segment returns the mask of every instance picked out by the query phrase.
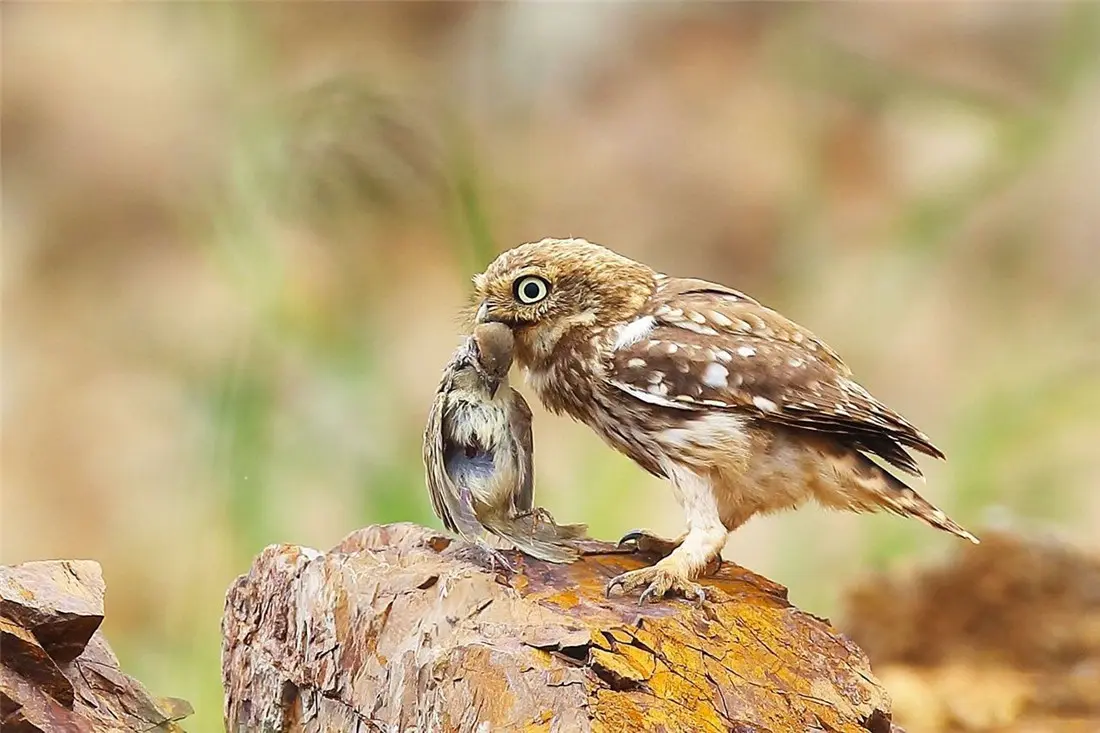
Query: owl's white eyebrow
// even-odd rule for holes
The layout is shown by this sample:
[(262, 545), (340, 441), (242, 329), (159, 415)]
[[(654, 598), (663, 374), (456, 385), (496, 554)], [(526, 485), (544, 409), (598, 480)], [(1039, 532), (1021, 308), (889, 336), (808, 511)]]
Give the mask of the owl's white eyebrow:
[(656, 319), (651, 315), (645, 315), (621, 327), (613, 348), (616, 350), (620, 350), (637, 342), (649, 335), (656, 325)]

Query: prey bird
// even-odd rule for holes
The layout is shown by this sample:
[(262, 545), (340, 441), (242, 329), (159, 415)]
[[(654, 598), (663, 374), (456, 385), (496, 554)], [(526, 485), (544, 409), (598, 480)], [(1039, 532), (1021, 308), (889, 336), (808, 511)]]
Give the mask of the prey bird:
[(825, 507), (859, 512), (888, 511), (916, 519), (976, 543), (977, 539), (872, 458), (919, 477), (921, 471), (908, 449), (944, 458), (928, 437), (858, 384), (840, 357), (813, 333), (735, 289), (700, 279), (671, 277), (584, 239), (544, 239), (505, 251), (474, 279), (476, 322), (506, 324), (515, 336), (515, 357), (544, 406), (582, 422), (648, 472), (668, 480), (686, 516), (687, 531), (672, 541), (638, 530), (621, 541), (664, 556), (656, 564), (612, 578), (607, 591), (643, 589), (638, 602), (672, 593), (702, 599), (703, 589), (695, 581), (720, 554), (730, 533), (755, 515), (798, 507), (812, 498)]
[(509, 566), (500, 554), (484, 542), (485, 531), (507, 541), (526, 554), (550, 562), (569, 563), (580, 555), (567, 541), (586, 538), (586, 525), (557, 525), (547, 511), (533, 506), (532, 436), (531, 411), (523, 397), (508, 384), (508, 372), (513, 360), (513, 334), (503, 324), (480, 324), (458, 348), (444, 370), (430, 413), (422, 445), (426, 479), (434, 511), (446, 528), (480, 547), (494, 563)]

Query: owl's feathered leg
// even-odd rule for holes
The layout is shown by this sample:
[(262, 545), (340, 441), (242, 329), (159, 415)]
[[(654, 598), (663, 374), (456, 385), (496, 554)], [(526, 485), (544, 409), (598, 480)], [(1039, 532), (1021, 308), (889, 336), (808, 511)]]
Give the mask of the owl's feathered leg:
[(621, 574), (610, 581), (605, 589), (608, 595), (617, 588), (626, 593), (645, 585), (639, 601), (658, 600), (671, 592), (701, 602), (706, 596), (703, 587), (693, 582), (721, 552), (729, 533), (721, 520), (715, 495), (709, 480), (671, 462), (665, 468), (687, 517), (688, 529), (680, 543), (665, 557), (652, 566)]

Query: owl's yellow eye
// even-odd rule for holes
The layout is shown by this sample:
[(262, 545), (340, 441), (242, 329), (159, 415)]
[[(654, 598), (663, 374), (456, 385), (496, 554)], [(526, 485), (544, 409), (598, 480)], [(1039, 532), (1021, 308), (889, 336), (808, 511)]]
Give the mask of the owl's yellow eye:
[(514, 297), (521, 303), (528, 305), (534, 304), (546, 298), (550, 291), (550, 285), (548, 281), (540, 277), (534, 276), (527, 276), (516, 279), (513, 287)]

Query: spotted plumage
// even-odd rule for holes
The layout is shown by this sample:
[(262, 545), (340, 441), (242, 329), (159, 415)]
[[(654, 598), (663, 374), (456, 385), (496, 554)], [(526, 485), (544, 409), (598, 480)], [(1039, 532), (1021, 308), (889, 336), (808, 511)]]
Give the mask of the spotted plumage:
[(545, 240), (506, 251), (475, 279), (479, 321), (502, 321), (515, 333), (515, 355), (545, 407), (586, 423), (610, 444), (651, 473), (669, 480), (686, 513), (688, 529), (681, 539), (669, 543), (645, 534), (634, 540), (671, 550), (657, 565), (614, 580), (624, 590), (647, 585), (645, 596), (659, 596), (668, 591), (697, 594), (699, 588), (691, 582), (720, 552), (729, 533), (755, 514), (796, 507), (812, 498), (827, 507), (861, 511), (886, 510), (912, 517), (971, 540), (975, 538), (874, 461), (873, 456), (905, 472), (921, 475), (909, 449), (940, 458), (944, 456), (924, 434), (861, 387), (837, 354), (809, 331), (740, 292), (705, 280), (669, 277), (584, 239)]

